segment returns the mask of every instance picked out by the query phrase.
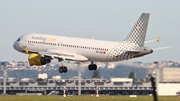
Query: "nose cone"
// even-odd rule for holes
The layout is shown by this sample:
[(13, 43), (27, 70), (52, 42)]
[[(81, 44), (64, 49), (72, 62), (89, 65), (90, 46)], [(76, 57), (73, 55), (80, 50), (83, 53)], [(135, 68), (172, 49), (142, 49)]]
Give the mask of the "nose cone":
[(16, 51), (17, 43), (18, 42), (14, 42), (13, 47)]
[(19, 42), (16, 41), (15, 43), (14, 41), (13, 48), (18, 51), (20, 47), (19, 46)]

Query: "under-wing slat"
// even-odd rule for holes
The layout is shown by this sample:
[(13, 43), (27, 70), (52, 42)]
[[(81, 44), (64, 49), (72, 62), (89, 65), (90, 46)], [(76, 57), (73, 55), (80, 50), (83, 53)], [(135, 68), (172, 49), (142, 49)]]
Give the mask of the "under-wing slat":
[(40, 52), (38, 53), (42, 56), (48, 56), (52, 58), (65, 59), (65, 60), (80, 61), (88, 61), (88, 58), (85, 57), (81, 55), (77, 54), (75, 54), (67, 52), (56, 50), (46, 50), (46, 52)]

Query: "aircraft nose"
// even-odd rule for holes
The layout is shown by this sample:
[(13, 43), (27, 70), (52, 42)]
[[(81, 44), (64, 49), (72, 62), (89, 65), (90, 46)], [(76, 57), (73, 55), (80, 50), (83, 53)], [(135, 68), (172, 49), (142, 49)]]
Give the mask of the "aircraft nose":
[(14, 41), (13, 48), (16, 50), (18, 50), (19, 43), (16, 41), (15, 43)]
[(13, 47), (15, 50), (16, 46), (16, 42), (14, 42)]

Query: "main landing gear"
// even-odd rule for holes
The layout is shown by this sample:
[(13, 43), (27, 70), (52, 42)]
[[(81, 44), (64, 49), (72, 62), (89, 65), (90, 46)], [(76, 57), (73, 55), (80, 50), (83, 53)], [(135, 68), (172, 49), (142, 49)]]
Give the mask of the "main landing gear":
[[(59, 62), (61, 62), (61, 67), (59, 67), (59, 73), (65, 73), (69, 70), (68, 69), (67, 67), (63, 65), (63, 59), (59, 59)], [(91, 63), (88, 67), (88, 68), (90, 71), (93, 70), (97, 70), (97, 65), (95, 63), (94, 65), (92, 61)]]
[(69, 69), (65, 66), (61, 66), (60, 68), (59, 66), (59, 72), (62, 73), (66, 73), (68, 70)]
[(60, 62), (61, 62), (61, 67), (59, 67), (59, 73), (65, 73), (69, 70), (68, 69), (67, 67), (63, 65), (63, 61), (65, 60), (61, 59), (57, 60)]
[(88, 68), (91, 72), (91, 70), (96, 70), (97, 69), (97, 65), (95, 63), (94, 65), (92, 61), (91, 63), (88, 67)]

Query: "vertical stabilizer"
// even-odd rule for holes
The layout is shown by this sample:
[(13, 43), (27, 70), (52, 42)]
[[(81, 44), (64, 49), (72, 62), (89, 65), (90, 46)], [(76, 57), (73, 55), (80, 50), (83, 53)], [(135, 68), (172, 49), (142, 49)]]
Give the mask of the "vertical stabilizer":
[(124, 41), (131, 43), (133, 43), (140, 46), (144, 46), (144, 44), (146, 33), (147, 28), (148, 24), (149, 16), (151, 14), (147, 13), (142, 13), (142, 15), (141, 15), (136, 23), (127, 37)]

